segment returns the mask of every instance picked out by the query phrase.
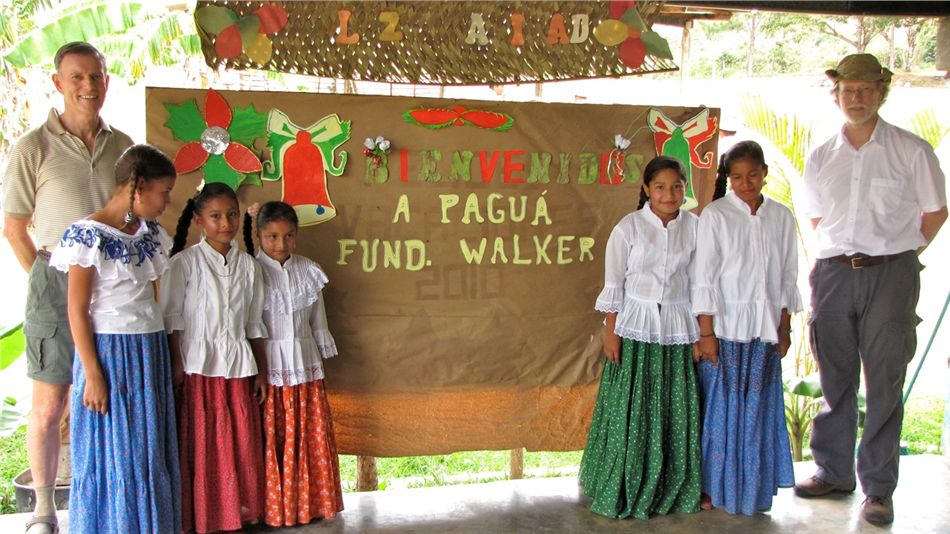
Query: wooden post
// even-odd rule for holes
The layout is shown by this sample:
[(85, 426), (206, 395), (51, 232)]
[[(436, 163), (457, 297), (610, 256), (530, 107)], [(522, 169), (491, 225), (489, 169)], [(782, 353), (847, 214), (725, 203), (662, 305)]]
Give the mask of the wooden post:
[(357, 456), (357, 491), (376, 491), (378, 488), (378, 476), (375, 457), (369, 456)]
[(509, 479), (514, 480), (523, 478), (524, 470), (524, 448), (518, 448), (510, 450), (510, 472)]
[(688, 80), (690, 75), (689, 70), (691, 39), (691, 31), (693, 24), (693, 20), (688, 20), (684, 22), (682, 29), (681, 54), (680, 63), (680, 74), (681, 82), (684, 80)]

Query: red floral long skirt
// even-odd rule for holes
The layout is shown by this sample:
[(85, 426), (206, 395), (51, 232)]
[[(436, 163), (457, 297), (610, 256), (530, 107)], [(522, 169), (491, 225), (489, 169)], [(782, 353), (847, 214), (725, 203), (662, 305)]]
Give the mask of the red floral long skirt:
[(332, 518), (343, 509), (343, 504), (338, 460), (329, 406), (326, 397), (323, 379), (294, 386), (269, 386), (264, 410), (266, 489), (265, 523), (272, 526), (289, 526), (308, 523), (315, 518)]
[(253, 396), (254, 377), (230, 379), (189, 374), (184, 379), (184, 401), (178, 423), (179, 431), (182, 479), (182, 518), (183, 530), (201, 533), (241, 529), (243, 524), (258, 522), (263, 515), (264, 499), (264, 475), (262, 437), (259, 407)]

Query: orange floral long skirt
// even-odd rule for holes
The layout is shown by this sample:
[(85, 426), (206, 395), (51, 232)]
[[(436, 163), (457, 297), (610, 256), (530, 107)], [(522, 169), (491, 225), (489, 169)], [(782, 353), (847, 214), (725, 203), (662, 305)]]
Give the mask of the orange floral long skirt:
[(332, 518), (343, 509), (343, 503), (338, 460), (329, 406), (326, 397), (323, 379), (294, 386), (268, 386), (268, 394), (264, 409), (266, 491), (265, 498), (265, 522), (271, 526), (289, 526), (308, 523), (316, 518)]

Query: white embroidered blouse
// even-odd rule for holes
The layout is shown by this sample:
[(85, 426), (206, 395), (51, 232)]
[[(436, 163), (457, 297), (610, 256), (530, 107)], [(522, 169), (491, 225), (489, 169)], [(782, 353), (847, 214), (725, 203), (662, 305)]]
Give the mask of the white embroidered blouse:
[(648, 205), (627, 215), (613, 229), (606, 246), (604, 287), (597, 299), (595, 309), (602, 312), (618, 312), (615, 333), (621, 337), (639, 341), (666, 345), (691, 343), (698, 340), (698, 325), (691, 311), (690, 296), (690, 274), (696, 245), (698, 217), (684, 210), (665, 227)]
[(136, 234), (127, 234), (106, 224), (88, 219), (83, 219), (69, 226), (51, 256), (50, 265), (66, 273), (72, 265), (96, 268), (92, 289), (89, 310), (93, 331), (97, 333), (123, 334), (159, 332), (163, 330), (162, 313), (155, 299), (153, 282), (161, 276), (168, 264), (167, 252), (171, 245), (170, 237), (156, 221), (141, 221)]
[(253, 257), (238, 248), (237, 243), (233, 241), (226, 257), (217, 252), (203, 238), (198, 244), (184, 250), (172, 258), (160, 284), (160, 298), (167, 332), (181, 331), (181, 350), (185, 373), (213, 377), (237, 378), (256, 375), (258, 370), (248, 339), (264, 338), (268, 335), (262, 319), (264, 300), (263, 281), (259, 266)]
[(264, 323), (270, 335), (266, 342), (266, 350), (268, 361), (268, 382), (275, 386), (293, 386), (325, 378), (321, 360), (338, 355), (335, 342), (328, 329), (325, 306), (322, 290), (328, 282), (327, 276), (315, 262), (303, 256), (291, 255), (282, 265), (262, 252), (258, 252), (257, 259), (262, 269), (264, 284)]
[(700, 220), (692, 299), (694, 313), (698, 315), (714, 315), (715, 336), (730, 341), (747, 342), (757, 338), (764, 342), (776, 343), (781, 311), (784, 307), (791, 314), (802, 310), (802, 304), (797, 285), (798, 262), (795, 220), (790, 210), (783, 205), (766, 197), (754, 216), (746, 203), (730, 193), (705, 207)]

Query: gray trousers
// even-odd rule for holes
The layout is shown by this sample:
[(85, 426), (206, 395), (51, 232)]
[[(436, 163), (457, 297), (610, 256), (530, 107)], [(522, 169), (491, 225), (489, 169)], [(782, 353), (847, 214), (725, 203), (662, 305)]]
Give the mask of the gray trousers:
[(857, 456), (857, 473), (865, 495), (890, 496), (896, 487), (898, 478), (899, 444), (903, 413), (902, 391), (907, 365), (916, 352), (916, 327), (919, 321), (915, 311), (919, 295), (921, 266), (914, 251), (908, 251), (890, 262), (860, 269), (830, 259), (818, 260), (810, 276), (812, 291), (811, 343), (819, 368), (824, 403), (814, 422), (811, 446), (820, 479), (838, 485), (853, 486), (855, 473), (854, 456), (858, 414), (858, 391), (861, 365), (864, 367), (866, 392), (866, 418)]

